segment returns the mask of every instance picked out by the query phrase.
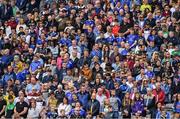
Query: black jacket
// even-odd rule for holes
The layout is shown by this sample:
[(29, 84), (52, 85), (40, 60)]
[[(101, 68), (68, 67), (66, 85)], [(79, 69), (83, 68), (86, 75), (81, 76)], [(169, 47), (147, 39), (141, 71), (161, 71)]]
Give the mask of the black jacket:
[(98, 100), (95, 99), (93, 102), (91, 99), (88, 103), (87, 110), (91, 112), (92, 110), (92, 116), (97, 116), (99, 113), (100, 108), (100, 104)]

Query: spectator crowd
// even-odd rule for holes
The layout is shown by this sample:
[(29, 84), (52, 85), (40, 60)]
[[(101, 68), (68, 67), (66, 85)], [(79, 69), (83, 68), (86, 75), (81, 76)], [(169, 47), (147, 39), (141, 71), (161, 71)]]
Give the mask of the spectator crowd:
[[(30, 119), (39, 118), (59, 118), (63, 119), (72, 118), (96, 119), (141, 118), (169, 119), (173, 118), (180, 119), (180, 0), (0, 0), (0, 118), (15, 118), (13, 119), (26, 118)], [(171, 105), (169, 110), (167, 110), (167, 105)]]

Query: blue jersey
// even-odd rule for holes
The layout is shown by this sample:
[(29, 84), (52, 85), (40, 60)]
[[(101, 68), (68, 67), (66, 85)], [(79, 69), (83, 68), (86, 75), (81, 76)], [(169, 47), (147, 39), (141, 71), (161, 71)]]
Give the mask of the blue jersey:
[(150, 42), (155, 40), (156, 36), (157, 35), (149, 35), (148, 38), (149, 43)]
[(70, 47), (71, 45), (71, 40), (67, 38), (62, 38), (59, 40), (59, 44), (60, 44)]
[(117, 36), (116, 41), (119, 43), (123, 41), (125, 41), (125, 37), (118, 37)]
[(138, 36), (133, 34), (131, 34), (127, 36), (126, 40), (129, 45), (132, 46), (135, 41), (137, 40)]
[(83, 23), (88, 26), (89, 25), (90, 26), (94, 26), (95, 24), (96, 23), (92, 20), (87, 20)]
[(113, 36), (108, 36), (110, 37), (106, 38), (107, 43), (108, 43), (112, 44), (115, 40), (115, 37)]

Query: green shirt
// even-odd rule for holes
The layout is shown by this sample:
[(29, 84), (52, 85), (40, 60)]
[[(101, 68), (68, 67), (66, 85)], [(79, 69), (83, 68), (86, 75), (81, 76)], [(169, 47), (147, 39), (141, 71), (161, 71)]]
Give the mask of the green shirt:
[(15, 105), (14, 104), (14, 103), (9, 104), (11, 103), (7, 104), (6, 108), (6, 112), (8, 110), (14, 110)]

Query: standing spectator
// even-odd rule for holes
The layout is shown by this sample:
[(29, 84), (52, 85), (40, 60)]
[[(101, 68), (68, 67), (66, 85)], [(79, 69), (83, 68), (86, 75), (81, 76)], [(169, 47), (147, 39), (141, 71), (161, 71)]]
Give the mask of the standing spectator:
[(2, 77), (3, 85), (7, 85), (7, 81), (11, 79), (11, 80), (15, 80), (16, 79), (16, 75), (13, 70), (12, 66), (8, 66), (7, 71)]
[(115, 93), (116, 95), (115, 90), (112, 90), (111, 92), (111, 96), (109, 100), (110, 100), (110, 105), (112, 106), (112, 110), (114, 114), (113, 117), (114, 118), (119, 118), (119, 113), (121, 102), (117, 96), (116, 97)]
[(106, 97), (103, 93), (103, 90), (100, 88), (98, 88), (96, 96), (96, 99), (99, 101), (100, 105), (100, 112), (102, 112), (101, 109), (102, 111), (104, 101)]
[(64, 93), (62, 85), (59, 84), (57, 90), (55, 92), (55, 96), (58, 101), (57, 103), (59, 104), (63, 102), (63, 97), (65, 97), (65, 91)]
[(0, 16), (1, 20), (5, 21), (3, 22), (8, 21), (8, 19), (10, 19), (13, 15), (13, 10), (8, 1), (4, 0), (3, 0), (1, 4), (0, 11)]
[(39, 5), (38, 1), (34, 0), (30, 0), (30, 1), (27, 12), (29, 13), (30, 12), (34, 10), (35, 9), (39, 9)]
[(174, 104), (174, 108), (175, 118), (179, 118), (180, 116), (180, 94), (177, 94), (176, 96), (176, 100)]
[(20, 11), (25, 11), (26, 10), (26, 6), (28, 2), (28, 0), (17, 0), (16, 3), (16, 4)]
[(136, 93), (135, 96), (134, 100), (132, 100), (132, 114), (136, 117), (141, 117), (144, 111), (144, 107), (142, 106), (144, 106), (143, 102), (139, 93)]
[(145, 112), (143, 112), (147, 114), (143, 114), (144, 116), (148, 114), (151, 114), (151, 119), (153, 115), (152, 114), (155, 107), (154, 104), (155, 106), (155, 97), (152, 93), (152, 89), (148, 88), (147, 90), (147, 94), (145, 95), (144, 96), (144, 106), (145, 104), (144, 108)]
[(131, 103), (130, 94), (127, 92), (124, 97), (122, 101), (122, 108), (123, 112), (122, 113), (123, 118), (130, 118), (131, 116)]
[(78, 99), (83, 106), (84, 109), (88, 108), (87, 107), (86, 103), (87, 105), (88, 103), (88, 101), (90, 97), (90, 95), (86, 90), (84, 85), (81, 85), (80, 87), (80, 91), (77, 96), (78, 96)]
[(49, 95), (50, 95), (48, 99), (48, 104), (47, 104), (50, 111), (53, 107), (55, 109), (57, 106), (57, 100), (53, 91), (51, 91)]
[(153, 90), (153, 93), (155, 97), (156, 101), (155, 100), (156, 104), (159, 103), (164, 104), (165, 98), (165, 94), (163, 90), (162, 91), (161, 86), (159, 82), (157, 83), (156, 84), (156, 89)]
[(96, 95), (97, 94), (93, 93), (92, 92), (91, 99), (88, 103), (88, 106), (87, 110), (91, 112), (93, 117), (98, 115), (100, 110), (100, 104), (98, 100), (96, 100)]

